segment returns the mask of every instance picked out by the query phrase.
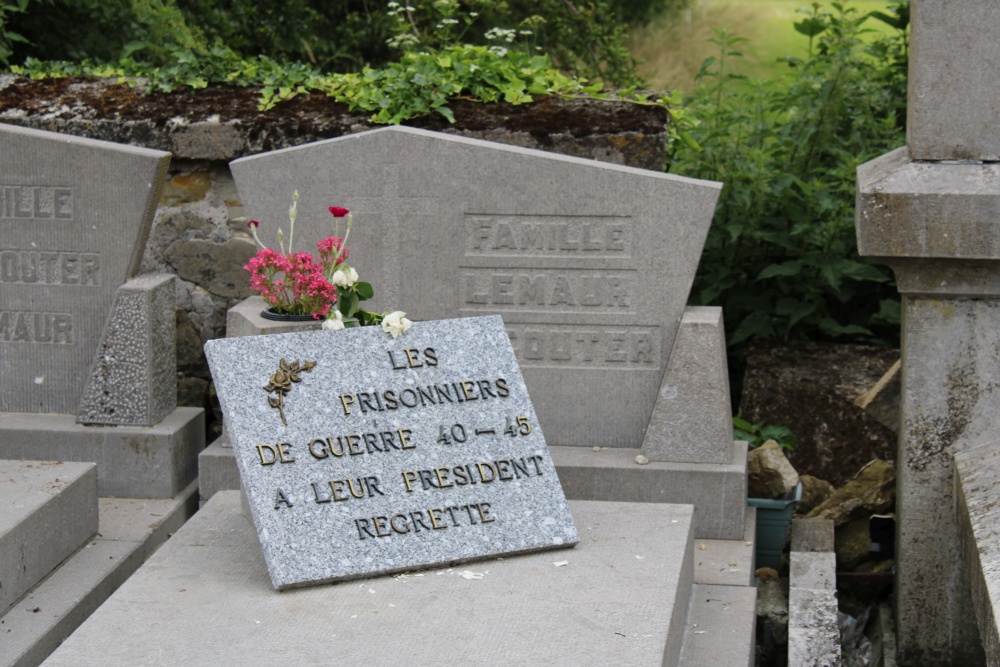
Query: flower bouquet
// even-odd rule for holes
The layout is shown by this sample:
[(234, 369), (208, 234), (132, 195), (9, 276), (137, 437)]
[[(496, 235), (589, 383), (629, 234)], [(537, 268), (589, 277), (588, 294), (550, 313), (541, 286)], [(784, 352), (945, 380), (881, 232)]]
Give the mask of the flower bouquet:
[[(272, 311), (281, 315), (311, 316), (322, 323), (323, 329), (340, 329), (350, 326), (380, 326), (395, 338), (407, 330), (412, 324), (400, 310), (382, 314), (361, 309), (361, 302), (371, 299), (374, 293), (371, 283), (360, 281), (356, 270), (347, 263), (350, 253), (346, 245), (352, 225), (352, 215), (346, 208), (332, 206), (327, 209), (334, 218), (334, 234), (317, 242), (317, 256), (305, 251), (293, 252), (294, 229), (299, 196), (296, 190), (289, 211), (290, 223), (287, 252), (281, 227), (277, 232), (278, 250), (266, 247), (259, 239), (257, 229), (260, 224), (256, 219), (247, 223), (259, 251), (244, 267), (250, 274), (250, 286), (261, 295)], [(347, 225), (343, 236), (339, 236), (341, 220)]]

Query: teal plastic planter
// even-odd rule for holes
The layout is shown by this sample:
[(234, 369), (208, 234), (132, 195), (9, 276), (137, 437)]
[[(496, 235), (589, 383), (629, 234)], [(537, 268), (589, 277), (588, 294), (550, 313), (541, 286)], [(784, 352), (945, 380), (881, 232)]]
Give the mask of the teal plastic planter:
[(748, 505), (757, 508), (756, 517), (756, 537), (755, 554), (757, 567), (769, 567), (777, 569), (780, 563), (780, 557), (784, 548), (795, 504), (801, 499), (802, 491), (801, 481), (797, 486), (791, 499), (782, 499), (778, 500), (754, 498), (748, 498)]

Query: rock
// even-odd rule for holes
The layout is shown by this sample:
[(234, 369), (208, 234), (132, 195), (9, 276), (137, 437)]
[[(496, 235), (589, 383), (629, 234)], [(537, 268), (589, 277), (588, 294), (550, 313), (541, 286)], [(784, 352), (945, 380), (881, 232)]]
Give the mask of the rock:
[(640, 454), (635, 457), (635, 462), (640, 465), (646, 465), (649, 463), (649, 459), (645, 456)]
[(209, 381), (199, 378), (189, 377), (187, 378), (179, 378), (177, 388), (177, 403), (179, 407), (198, 407), (203, 408), (207, 406), (208, 387)]
[(862, 465), (873, 459), (894, 460), (896, 449), (895, 433), (855, 402), (875, 387), (899, 358), (899, 351), (875, 347), (806, 342), (755, 341), (750, 347), (739, 414), (750, 422), (789, 427), (796, 436), (798, 446), (786, 456), (801, 474), (809, 474), (829, 481), (836, 486), (844, 485)]
[(192, 323), (186, 311), (178, 308), (176, 312), (176, 348), (177, 370), (185, 375), (200, 376), (204, 373), (207, 364), (204, 353), (202, 340)]
[(203, 172), (179, 174), (167, 180), (164, 185), (160, 200), (160, 206), (178, 206), (182, 204), (199, 201), (205, 197), (212, 185), (209, 175)]
[(785, 457), (783, 450), (775, 441), (770, 440), (748, 453), (748, 497), (773, 499), (782, 497), (794, 490), (799, 481), (799, 475)]
[(768, 567), (761, 567), (756, 570), (755, 573), (756, 578), (763, 582), (774, 581), (779, 578), (779, 573), (775, 569)]
[(209, 292), (218, 296), (242, 299), (254, 294), (249, 285), (249, 273), (242, 268), (256, 253), (256, 245), (247, 239), (234, 238), (222, 243), (215, 243), (210, 241), (197, 239), (176, 241), (164, 251), (164, 258), (177, 272), (180, 277), (201, 286)]
[(862, 517), (848, 522), (836, 529), (835, 536), (835, 548), (838, 571), (850, 571), (871, 558), (871, 541), (868, 522), (868, 517)]
[(808, 514), (811, 510), (825, 501), (833, 494), (834, 490), (833, 485), (826, 481), (810, 475), (800, 475), (800, 481), (802, 484), (802, 495), (801, 499), (796, 506), (796, 513), (801, 515)]
[(866, 523), (872, 514), (881, 514), (887, 512), (893, 507), (895, 499), (896, 477), (895, 469), (890, 463), (880, 460), (874, 460), (867, 465), (846, 485), (835, 490), (832, 496), (808, 513), (807, 518), (830, 518), (839, 527), (854, 519), (864, 518)]

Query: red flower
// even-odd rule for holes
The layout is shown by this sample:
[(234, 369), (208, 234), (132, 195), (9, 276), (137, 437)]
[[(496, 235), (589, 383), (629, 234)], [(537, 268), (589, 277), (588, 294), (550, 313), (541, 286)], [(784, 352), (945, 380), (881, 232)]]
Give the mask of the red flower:
[(247, 223), (248, 228), (256, 228), (260, 225), (259, 221), (250, 219)]
[(327, 209), (335, 218), (339, 218), (347, 216), (350, 212), (347, 208), (332, 206)]

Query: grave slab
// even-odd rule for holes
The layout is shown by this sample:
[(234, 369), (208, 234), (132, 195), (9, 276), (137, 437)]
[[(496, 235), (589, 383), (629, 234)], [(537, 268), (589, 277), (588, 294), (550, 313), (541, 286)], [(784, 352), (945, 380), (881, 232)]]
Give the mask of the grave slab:
[[(351, 209), (355, 220), (348, 244), (361, 277), (375, 285), (374, 310), (404, 309), (414, 321), (501, 313), (544, 430), (553, 445), (640, 447), (661, 384), (720, 189), (720, 184), (401, 127), (391, 127), (233, 161), (231, 167), (248, 215), (261, 221), (258, 231), (266, 244), (273, 244), (278, 227), (287, 228), (287, 212), (293, 189), (300, 192), (295, 235), (297, 249), (309, 248), (334, 230), (326, 206), (335, 205)], [(607, 386), (614, 387), (615, 409), (607, 410)]]
[(164, 500), (99, 499), (100, 522), (97, 536), (66, 560), (50, 575), (21, 598), (0, 620), (0, 629), (3, 639), (0, 643), (0, 664), (4, 667), (36, 667), (109, 597), (197, 509), (197, 487), (194, 482), (175, 498)]
[(741, 539), (696, 539), (694, 543), (694, 583), (718, 586), (753, 587), (756, 568), (755, 556), (756, 524), (756, 507), (747, 506), (744, 522), (744, 534)]
[[(574, 551), (531, 554), (461, 567), (281, 592), (272, 591), (255, 531), (241, 513), (238, 491), (217, 494), (164, 547), (43, 664), (49, 667), (100, 663), (106, 667), (146, 664), (154, 660), (162, 664), (320, 664), (335, 659), (346, 664), (371, 664), (374, 649), (381, 664), (437, 664), (443, 661), (473, 665), (516, 664), (581, 664), (676, 665), (681, 649), (690, 592), (690, 507), (618, 503), (571, 502), (584, 537)], [(373, 647), (373, 637), (392, 637)], [(141, 634), (130, 630), (137, 626), (149, 629)]]
[(76, 413), (118, 287), (137, 272), (169, 160), (167, 153), (0, 124), (0, 239), (0, 263), (2, 306), (0, 317), (0, 413)]
[(376, 326), (211, 340), (205, 347), (240, 473), (275, 588), (279, 589), (501, 555), (572, 546), (579, 538), (500, 317), (494, 316), (417, 323), (396, 339)]
[(996, 500), (996, 490), (1000, 480), (1000, 447), (994, 442), (979, 447), (971, 448), (955, 456), (955, 516), (958, 529), (962, 559), (969, 574), (972, 603), (988, 665), (1000, 664), (1000, 551), (1000, 542), (995, 529), (1000, 519), (1000, 509)]
[(89, 461), (97, 463), (98, 493), (101, 497), (137, 498), (174, 498), (197, 476), (197, 454), (204, 444), (204, 411), (199, 408), (178, 408), (153, 427), (111, 426), (89, 426), (77, 424), (73, 414), (47, 414), (7, 413), (0, 418), (0, 459), (21, 460), (46, 459), (68, 461)]
[(4, 614), (16, 600), (95, 534), (98, 528), (97, 473), (93, 463), (71, 463), (56, 461), (14, 461), (0, 460), (0, 504), (5, 510), (0, 517), (0, 597), (0, 615)]

